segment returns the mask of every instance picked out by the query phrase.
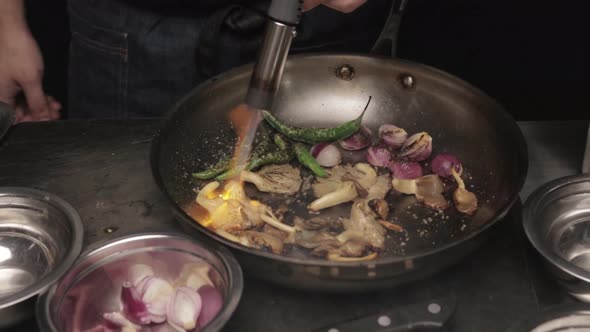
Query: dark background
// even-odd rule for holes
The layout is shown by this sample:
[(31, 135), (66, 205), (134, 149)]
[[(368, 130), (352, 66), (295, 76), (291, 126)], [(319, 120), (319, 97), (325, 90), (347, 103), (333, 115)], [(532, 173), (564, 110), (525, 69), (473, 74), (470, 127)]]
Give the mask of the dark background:
[[(568, 120), (589, 119), (590, 60), (589, 46), (590, 20), (583, 1), (555, 1), (509, 0), (487, 1), (461, 0), (409, 0), (407, 11), (401, 26), (398, 56), (442, 69), (471, 83), (502, 103), (517, 120)], [(64, 0), (28, 0), (28, 13), (30, 26), (42, 49), (46, 65), (45, 86), (47, 91), (66, 104), (67, 53), (69, 32)]]

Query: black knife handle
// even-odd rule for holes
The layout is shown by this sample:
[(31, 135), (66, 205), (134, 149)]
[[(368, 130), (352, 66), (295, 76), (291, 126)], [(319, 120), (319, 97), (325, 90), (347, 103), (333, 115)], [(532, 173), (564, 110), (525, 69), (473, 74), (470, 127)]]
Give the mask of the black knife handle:
[(448, 326), (447, 322), (452, 315), (455, 309), (455, 301), (451, 298), (442, 298), (426, 302), (409, 305), (388, 310), (372, 315), (333, 324), (312, 331), (315, 332), (400, 332), (413, 331), (417, 329), (421, 331), (444, 331)]

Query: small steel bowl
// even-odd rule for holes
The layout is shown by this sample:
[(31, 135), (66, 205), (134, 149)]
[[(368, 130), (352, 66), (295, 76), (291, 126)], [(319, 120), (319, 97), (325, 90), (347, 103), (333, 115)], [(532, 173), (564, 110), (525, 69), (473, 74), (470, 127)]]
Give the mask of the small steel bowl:
[(542, 255), (549, 270), (561, 286), (573, 296), (581, 301), (590, 302), (590, 174), (569, 176), (550, 181), (534, 191), (525, 203), (523, 213), (523, 222), (525, 233), (535, 249)]
[(223, 306), (215, 318), (200, 331), (218, 331), (224, 326), (235, 310), (240, 300), (243, 287), (243, 276), (240, 266), (228, 250), (207, 240), (199, 241), (178, 233), (145, 233), (122, 237), (103, 243), (96, 244), (82, 253), (69, 272), (37, 299), (37, 323), (42, 331), (63, 332), (88, 330), (102, 323), (104, 312), (120, 311), (121, 286), (127, 279), (127, 269), (133, 264), (139, 263), (151, 265), (156, 275), (172, 281), (177, 277), (183, 264), (192, 262), (205, 261), (212, 266), (210, 277), (222, 294), (224, 302)]
[(83, 228), (79, 215), (68, 203), (52, 194), (28, 188), (5, 187), (0, 189), (0, 328), (12, 326), (34, 315), (34, 297), (44, 291), (68, 270), (81, 251), (83, 239)]
[(590, 305), (583, 303), (567, 303), (546, 308), (538, 313), (527, 318), (510, 327), (507, 332), (586, 332), (590, 331)]

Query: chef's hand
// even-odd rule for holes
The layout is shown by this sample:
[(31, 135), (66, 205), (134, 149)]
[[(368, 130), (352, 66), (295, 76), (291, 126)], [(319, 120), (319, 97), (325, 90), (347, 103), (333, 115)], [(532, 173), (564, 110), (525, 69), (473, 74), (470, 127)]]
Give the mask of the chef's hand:
[(349, 13), (355, 10), (366, 2), (368, 0), (304, 0), (304, 4), (303, 9), (305, 11), (309, 10), (321, 4), (341, 12)]
[(24, 16), (24, 7), (23, 0), (0, 0), (0, 101), (7, 103), (16, 110), (16, 122), (54, 120), (59, 118), (61, 106), (53, 97), (45, 95), (42, 87), (43, 67), (43, 60), (38, 46), (28, 28)]

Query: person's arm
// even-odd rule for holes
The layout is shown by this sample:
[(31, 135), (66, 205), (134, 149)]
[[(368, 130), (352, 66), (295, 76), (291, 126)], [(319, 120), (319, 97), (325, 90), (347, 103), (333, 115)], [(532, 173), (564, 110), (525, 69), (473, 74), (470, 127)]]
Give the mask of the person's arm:
[(304, 4), (303, 9), (305, 11), (309, 10), (321, 4), (331, 8), (345, 13), (349, 13), (355, 10), (366, 2), (368, 0), (304, 0)]
[[(0, 0), (0, 101), (4, 102), (16, 109), (17, 122), (49, 120), (58, 118), (61, 105), (51, 97), (46, 96), (42, 88), (43, 66), (43, 60), (38, 46), (30, 32), (26, 22), (24, 0)], [(21, 91), (24, 95), (24, 103), (19, 103), (17, 98)]]

